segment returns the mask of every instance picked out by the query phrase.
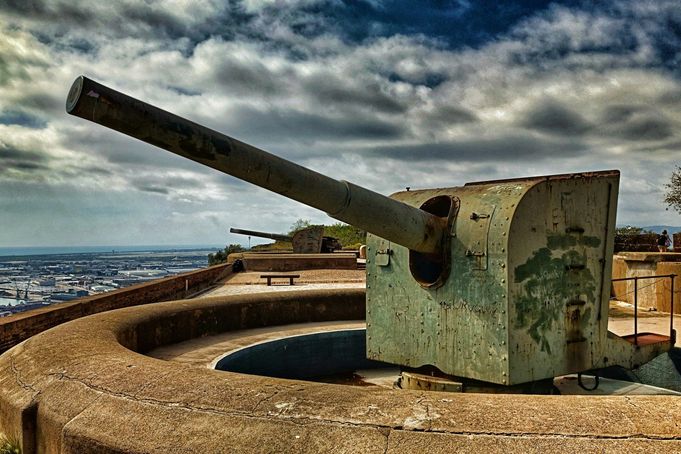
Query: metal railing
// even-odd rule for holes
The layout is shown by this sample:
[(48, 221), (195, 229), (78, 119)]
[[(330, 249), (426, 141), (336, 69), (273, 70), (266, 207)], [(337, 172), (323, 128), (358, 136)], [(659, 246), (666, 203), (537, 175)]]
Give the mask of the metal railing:
[[(634, 344), (638, 346), (638, 281), (648, 279), (659, 279), (670, 278), (671, 282), (670, 297), (670, 339), (675, 343), (675, 333), (673, 324), (674, 312), (674, 281), (677, 276), (676, 274), (667, 274), (665, 275), (637, 276), (613, 279), (611, 281), (613, 282), (634, 280), (634, 288), (633, 292), (634, 296)], [(655, 283), (649, 285), (654, 285)]]

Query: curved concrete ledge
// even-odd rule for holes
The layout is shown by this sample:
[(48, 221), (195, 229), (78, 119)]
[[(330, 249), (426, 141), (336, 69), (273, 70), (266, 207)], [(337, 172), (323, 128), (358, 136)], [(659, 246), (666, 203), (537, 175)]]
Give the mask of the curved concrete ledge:
[(4, 431), (21, 439), (25, 453), (42, 452), (84, 453), (91, 452), (340, 452), (449, 452), (455, 450), (491, 452), (513, 451), (656, 452), (681, 451), (681, 398), (659, 396), (601, 397), (450, 394), (340, 386), (228, 373), (144, 356), (144, 352), (162, 345), (231, 330), (292, 323), (361, 319), (364, 315), (364, 292), (360, 290), (273, 293), (187, 300), (122, 309), (72, 321), (35, 336), (0, 356), (0, 423)]

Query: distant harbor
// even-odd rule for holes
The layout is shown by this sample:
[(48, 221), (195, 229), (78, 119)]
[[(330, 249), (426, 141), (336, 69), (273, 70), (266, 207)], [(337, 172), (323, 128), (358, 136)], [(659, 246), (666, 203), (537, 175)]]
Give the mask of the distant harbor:
[(87, 246), (83, 247), (60, 247), (0, 248), (0, 317), (47, 305), (112, 291), (140, 283), (195, 270), (208, 266), (208, 254), (220, 250), (219, 246)]
[(8, 298), (4, 297), (0, 297), (0, 306), (14, 306), (25, 303), (25, 300), (21, 299)]

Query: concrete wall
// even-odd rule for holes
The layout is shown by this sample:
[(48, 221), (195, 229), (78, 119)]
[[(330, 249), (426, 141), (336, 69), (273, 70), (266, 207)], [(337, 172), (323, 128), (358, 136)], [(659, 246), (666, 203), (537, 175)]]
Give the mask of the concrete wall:
[(179, 299), (194, 295), (210, 287), (218, 280), (222, 279), (231, 274), (231, 264), (221, 264), (215, 266), (146, 283), (107, 293), (82, 298), (68, 302), (58, 303), (42, 308), (16, 314), (11, 316), (0, 318), (0, 352), (5, 351), (24, 340), (34, 335), (65, 322), (89, 315), (125, 307)]
[(614, 250), (616, 254), (621, 251), (632, 252), (658, 252), (657, 243), (658, 234), (645, 234), (623, 235), (616, 234), (615, 237), (615, 241)]
[(357, 269), (356, 253), (337, 253), (315, 254), (274, 254), (244, 253), (242, 259), (247, 271), (265, 271), (282, 272), (315, 269)]
[[(623, 252), (615, 256), (613, 262), (613, 279), (638, 276), (640, 277), (660, 275), (676, 274), (674, 285), (674, 313), (681, 314), (681, 253), (647, 253)], [(671, 307), (671, 278), (652, 278), (638, 281), (638, 304), (640, 308), (651, 308), (663, 312), (669, 312)], [(613, 296), (619, 300), (634, 304), (634, 280), (613, 282)]]
[(164, 345), (207, 335), (252, 328), (313, 321), (358, 320), (364, 316), (364, 291), (360, 289), (277, 292), (258, 294), (211, 297), (126, 308), (76, 320), (40, 334), (0, 356), (0, 428), (21, 443), (24, 454), (45, 453), (81, 454), (96, 453), (207, 453), (240, 452), (315, 453), (319, 452), (397, 454), (408, 452), (448, 453), (455, 452), (516, 452), (531, 453), (560, 452), (681, 452), (678, 423), (681, 419), (681, 400), (676, 396), (582, 396), (443, 393), (323, 384), (217, 371), (154, 358), (139, 353)]

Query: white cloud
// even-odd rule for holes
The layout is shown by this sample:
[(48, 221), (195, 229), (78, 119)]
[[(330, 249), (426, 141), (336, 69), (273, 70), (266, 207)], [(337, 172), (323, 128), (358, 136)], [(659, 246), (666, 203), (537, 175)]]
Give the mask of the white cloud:
[[(327, 219), (323, 215), (186, 161), (64, 114), (63, 103), (70, 82), (81, 72), (120, 90), (338, 178), (347, 179), (384, 193), (410, 187), (450, 186), (481, 179), (611, 168), (623, 169), (620, 216), (626, 223), (679, 222), (661, 204), (662, 183), (668, 178), (681, 150), (681, 85), (678, 74), (664, 64), (656, 43), (666, 34), (665, 15), (679, 15), (666, 4), (619, 2), (608, 8), (578, 9), (552, 7), (511, 28), (510, 32), (475, 48), (448, 48), (442, 42), (417, 35), (396, 35), (352, 42), (324, 29), (326, 19), (298, 9), (315, 1), (247, 1), (232, 11), (218, 1), (176, 1), (93, 3), (83, 23), (67, 2), (47, 1), (5, 9), (8, 20), (0, 28), (0, 159), (0, 189), (21, 183), (24, 188), (51, 186), (62, 192), (70, 188), (74, 203), (88, 199), (88, 191), (115, 191), (109, 203), (129, 203), (136, 211), (125, 216), (146, 217), (142, 201), (165, 208), (148, 210), (155, 221), (169, 215), (180, 229), (174, 210), (197, 221), (183, 226), (187, 238), (198, 235), (222, 242), (223, 236), (210, 229), (238, 218), (245, 228), (283, 231), (297, 218)], [(19, 223), (13, 219), (4, 243), (26, 243)], [(323, 30), (313, 35), (300, 34), (294, 25), (298, 19)], [(279, 8), (289, 11), (278, 16), (261, 12)], [(237, 21), (243, 11), (254, 16)], [(64, 12), (62, 22), (53, 18)]]

